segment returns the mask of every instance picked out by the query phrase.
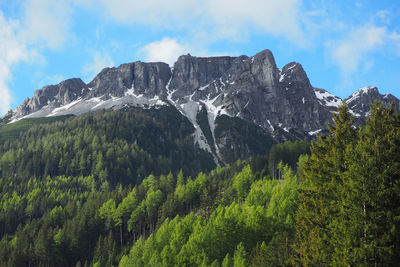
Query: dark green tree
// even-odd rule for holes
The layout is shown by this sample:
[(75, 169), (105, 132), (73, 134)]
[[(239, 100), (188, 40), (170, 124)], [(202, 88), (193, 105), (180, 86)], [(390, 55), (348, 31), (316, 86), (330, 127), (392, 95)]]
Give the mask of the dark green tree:
[(346, 265), (389, 266), (395, 264), (399, 257), (395, 251), (399, 246), (399, 232), (398, 228), (400, 211), (399, 206), (400, 159), (399, 155), (400, 145), (400, 124), (399, 115), (394, 113), (394, 105), (386, 109), (381, 105), (375, 104), (365, 126), (357, 128), (353, 125), (353, 120), (346, 107), (340, 107), (338, 116), (334, 116), (335, 126), (330, 129), (332, 135), (325, 137), (320, 137), (319, 141), (313, 145), (311, 157), (303, 162), (300, 173), (301, 184), (299, 208), (296, 217), (297, 238), (296, 247), (301, 265)]

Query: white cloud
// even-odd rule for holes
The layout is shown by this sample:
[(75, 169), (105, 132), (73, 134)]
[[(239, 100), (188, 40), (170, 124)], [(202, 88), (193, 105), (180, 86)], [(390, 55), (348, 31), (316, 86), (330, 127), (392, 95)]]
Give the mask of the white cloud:
[(94, 8), (107, 15), (113, 19), (121, 23), (155, 23), (163, 26), (170, 25), (171, 22), (192, 16), (194, 12), (193, 10), (198, 10), (198, 7), (201, 2), (197, 0), (171, 0), (169, 1), (161, 0), (143, 1), (127, 0), (75, 0), (75, 3), (90, 8)]
[(142, 48), (140, 52), (143, 53), (146, 61), (155, 62), (161, 61), (167, 63), (172, 66), (179, 56), (187, 52), (187, 50), (184, 45), (179, 44), (176, 39), (164, 38), (160, 41), (156, 41), (148, 44)]
[(388, 30), (388, 28), (376, 26), (375, 24), (369, 24), (367, 25), (360, 26), (347, 33), (347, 37), (337, 41), (332, 41), (327, 44), (327, 51), (332, 62), (340, 68), (341, 74), (341, 79), (337, 84), (341, 84), (336, 88), (337, 92), (344, 92), (347, 90), (353, 90), (358, 80), (357, 87), (361, 81), (369, 78), (364, 75), (371, 71), (374, 67), (375, 60), (379, 60), (381, 55), (392, 57), (396, 57), (400, 56), (400, 36), (397, 32)]
[[(26, 59), (36, 63), (36, 59), (45, 60), (41, 55), (48, 49), (52, 50), (61, 48), (69, 40), (74, 36), (71, 30), (72, 16), (75, 8), (84, 7), (107, 17), (113, 21), (130, 25), (151, 27), (156, 30), (163, 29), (169, 29), (175, 31), (183, 30), (185, 38), (185, 45), (180, 44), (174, 39), (166, 39), (146, 45), (142, 51), (149, 61), (158, 60), (165, 61), (171, 64), (190, 47), (191, 51), (206, 51), (208, 46), (216, 40), (244, 40), (253, 30), (282, 37), (300, 46), (304, 45), (305, 41), (300, 14), (301, 0), (249, 0), (245, 2), (237, 0), (155, 0), (149, 1), (122, 0), (21, 0), (22, 15), (18, 22), (7, 20), (2, 16), (0, 24), (9, 29), (0, 33), (2, 43), (0, 75), (0, 84), (3, 95), (1, 100), (2, 106), (1, 111), (8, 109), (11, 97), (11, 93), (7, 86), (7, 82), (11, 77), (10, 67)], [(102, 67), (114, 64), (108, 54), (94, 54), (92, 62), (86, 65), (83, 69), (85, 73), (95, 75)]]
[(371, 26), (363, 26), (351, 31), (345, 39), (334, 43), (332, 41), (329, 45), (332, 52), (332, 58), (335, 64), (339, 66), (344, 74), (349, 75), (358, 70), (361, 63), (366, 62), (371, 65), (371, 58), (367, 56), (372, 52), (373, 52), (385, 45), (390, 36), (385, 27), (378, 27), (373, 25)]
[(296, 44), (301, 46), (306, 43), (303, 32), (301, 28), (301, 22), (299, 14), (300, 8), (300, 0), (249, 0), (244, 3), (242, 0), (212, 0), (205, 3), (206, 8), (205, 13), (212, 18), (213, 23), (216, 23), (219, 27), (238, 30), (235, 34), (239, 35), (246, 31), (249, 26), (260, 30), (273, 35), (282, 36)]
[(23, 20), (24, 26), (22, 30), (22, 35), (26, 38), (26, 42), (33, 43), (37, 43), (48, 48), (53, 49), (58, 48), (64, 44), (70, 35), (70, 18), (73, 11), (68, 0), (27, 0), (24, 9), (24, 18)]
[(392, 47), (392, 48), (395, 52), (396, 56), (400, 56), (400, 34), (396, 32), (392, 32), (388, 34), (388, 38), (389, 42)]
[(96, 51), (92, 51), (92, 54), (93, 60), (83, 66), (82, 71), (85, 76), (85, 80), (87, 80), (91, 79), (100, 72), (103, 68), (108, 67), (114, 66), (114, 63), (112, 59), (108, 53), (104, 51), (102, 52)]
[(12, 78), (11, 68), (22, 61), (26, 61), (45, 62), (41, 52), (42, 48), (56, 49), (63, 45), (69, 37), (70, 16), (72, 11), (68, 0), (55, 1), (51, 0), (27, 0), (22, 3), (23, 15), (20, 20), (12, 20), (5, 17), (0, 10), (0, 108), (0, 115), (4, 114), (10, 107), (12, 99), (12, 93), (7, 84)]
[(228, 39), (242, 40), (249, 32), (251, 28), (271, 35), (282, 36), (296, 45), (303, 46), (307, 44), (307, 40), (302, 29), (301, 6), (301, 0), (248, 0), (244, 2), (240, 0), (171, 0), (167, 1), (163, 0), (143, 1), (121, 0), (75, 0), (75, 3), (92, 9), (96, 9), (112, 19), (120, 23), (131, 24), (141, 24), (150, 25), (158, 29), (185, 29), (190, 33), (195, 35), (200, 31), (206, 31), (210, 40), (221, 39)]
[(8, 87), (7, 83), (11, 78), (11, 66), (21, 61), (28, 59), (28, 52), (26, 46), (22, 43), (20, 41), (17, 35), (18, 23), (17, 21), (6, 20), (1, 11), (0, 14), (0, 96), (0, 115), (8, 111), (12, 99), (12, 95)]

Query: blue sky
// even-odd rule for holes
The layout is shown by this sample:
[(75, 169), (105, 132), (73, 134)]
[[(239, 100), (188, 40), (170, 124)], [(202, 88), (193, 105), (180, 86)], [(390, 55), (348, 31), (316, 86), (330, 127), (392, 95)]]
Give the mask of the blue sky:
[(189, 53), (196, 56), (230, 55), (235, 56), (244, 54), (250, 56), (264, 49), (270, 49), (273, 53), (279, 68), (292, 61), (300, 62), (306, 71), (313, 86), (323, 88), (336, 95), (345, 98), (358, 88), (369, 85), (376, 85), (382, 93), (391, 93), (400, 98), (400, 2), (391, 0), (370, 1), (252, 0), (150, 0), (146, 1), (124, 0), (0, 0), (0, 114), (16, 107), (27, 97), (31, 97), (35, 90), (49, 84), (55, 84), (65, 79), (79, 77), (88, 83), (102, 68), (135, 61), (164, 61), (172, 65), (179, 55)]

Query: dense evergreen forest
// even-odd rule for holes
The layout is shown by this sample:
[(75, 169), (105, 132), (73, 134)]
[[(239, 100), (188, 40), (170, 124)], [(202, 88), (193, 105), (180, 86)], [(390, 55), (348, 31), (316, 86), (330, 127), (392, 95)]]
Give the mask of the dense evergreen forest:
[(363, 127), (353, 127), (353, 120), (346, 107), (341, 107), (328, 136), (321, 136), (311, 144), (307, 141), (288, 142), (275, 145), (264, 154), (225, 166), (216, 166), (211, 157), (199, 148), (193, 147), (192, 126), (185, 120), (176, 120), (177, 116), (172, 109), (159, 112), (148, 110), (100, 111), (74, 118), (63, 118), (54, 122), (42, 122), (31, 125), (17, 137), (10, 135), (0, 143), (0, 266), (288, 266), (297, 265), (314, 266), (337, 265), (394, 266), (399, 262), (400, 238), (400, 114), (394, 112), (393, 106), (387, 109), (375, 104), (368, 120)]

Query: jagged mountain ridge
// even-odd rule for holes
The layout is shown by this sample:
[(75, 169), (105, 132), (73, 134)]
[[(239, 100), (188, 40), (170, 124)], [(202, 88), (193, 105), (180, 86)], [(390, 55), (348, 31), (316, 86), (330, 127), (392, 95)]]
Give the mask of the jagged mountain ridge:
[[(188, 118), (195, 128), (195, 140), (201, 147), (213, 153), (216, 158), (220, 158), (219, 151), (224, 144), (215, 139), (216, 118), (222, 115), (239, 118), (253, 123), (278, 140), (284, 140), (294, 136), (302, 137), (315, 134), (326, 129), (326, 124), (332, 122), (332, 113), (336, 112), (342, 100), (324, 90), (312, 86), (301, 64), (292, 62), (284, 66), (282, 70), (278, 69), (271, 51), (264, 50), (253, 56), (225, 57), (194, 57), (189, 54), (180, 56), (172, 69), (168, 64), (160, 62), (150, 63), (137, 62), (125, 64), (118, 67), (104, 69), (87, 85), (80, 79), (69, 79), (57, 85), (50, 85), (36, 91), (31, 99), (27, 99), (10, 114), (12, 122), (22, 118), (52, 116), (70, 114), (78, 115), (97, 109), (118, 109), (128, 106), (150, 107), (155, 106), (172, 105)], [(370, 101), (377, 99), (387, 103), (394, 101), (398, 104), (399, 100), (391, 95), (380, 95), (376, 87), (367, 87), (359, 90), (344, 100), (349, 106), (352, 113), (361, 120), (368, 115)], [(197, 115), (202, 108), (206, 109), (208, 122), (212, 137), (207, 139), (202, 128), (198, 123)]]
[(368, 116), (370, 112), (370, 107), (367, 103), (371, 103), (376, 100), (383, 102), (386, 106), (393, 102), (396, 104), (397, 110), (399, 107), (399, 100), (394, 96), (390, 94), (385, 94), (383, 95), (379, 93), (378, 88), (371, 86), (367, 86), (356, 91), (350, 96), (344, 100), (349, 107), (351, 113), (357, 118), (364, 118)]

